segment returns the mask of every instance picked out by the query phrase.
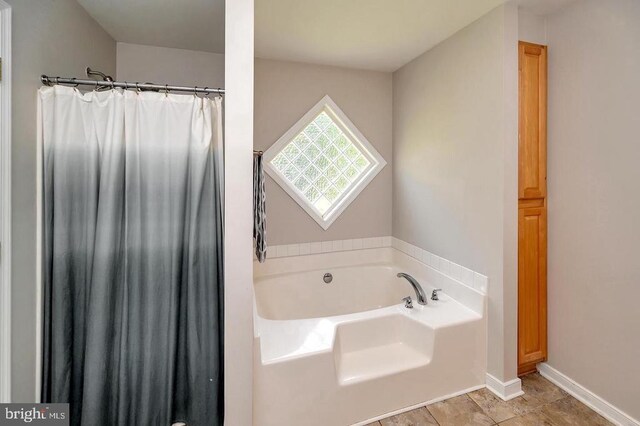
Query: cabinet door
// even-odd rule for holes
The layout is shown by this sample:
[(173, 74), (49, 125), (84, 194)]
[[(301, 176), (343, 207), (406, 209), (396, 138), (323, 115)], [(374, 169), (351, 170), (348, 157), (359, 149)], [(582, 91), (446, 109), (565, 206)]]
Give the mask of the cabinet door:
[(519, 199), (545, 198), (546, 194), (546, 90), (547, 84), (546, 47), (520, 41), (519, 46)]
[(547, 238), (546, 209), (544, 205), (533, 207), (524, 207), (519, 209), (519, 230), (518, 259), (519, 263), (518, 280), (518, 305), (519, 348), (518, 363), (520, 369), (527, 368), (526, 364), (533, 365), (546, 359), (547, 351), (547, 328), (546, 317), (547, 305), (546, 282), (546, 264)]

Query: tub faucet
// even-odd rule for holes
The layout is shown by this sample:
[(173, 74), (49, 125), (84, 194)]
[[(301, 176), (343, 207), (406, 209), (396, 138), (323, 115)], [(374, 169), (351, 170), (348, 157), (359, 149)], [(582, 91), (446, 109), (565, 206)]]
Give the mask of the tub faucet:
[(397, 274), (397, 277), (401, 278), (405, 278), (411, 285), (416, 293), (416, 297), (418, 304), (423, 305), (427, 305), (427, 299), (424, 291), (421, 286), (411, 275), (402, 272)]

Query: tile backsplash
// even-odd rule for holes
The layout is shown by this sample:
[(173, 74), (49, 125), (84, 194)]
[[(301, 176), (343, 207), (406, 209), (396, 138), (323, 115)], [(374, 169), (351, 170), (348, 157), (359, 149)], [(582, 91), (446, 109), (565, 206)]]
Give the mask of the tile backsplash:
[(356, 250), (388, 247), (392, 247), (447, 276), (459, 282), (484, 294), (487, 294), (488, 280), (486, 276), (443, 258), (423, 249), (391, 236), (316, 242), (271, 246), (267, 247), (267, 259), (274, 258)]
[(487, 294), (488, 282), (488, 277), (465, 267), (438, 256), (428, 251), (396, 238), (392, 236), (392, 247), (408, 255), (432, 268), (453, 279), (484, 294)]
[(392, 247), (392, 237), (373, 237), (369, 238), (340, 240), (292, 244), (284, 245), (268, 246), (267, 251), (267, 258), (273, 258), (293, 256), (314, 254), (343, 251), (388, 247)]

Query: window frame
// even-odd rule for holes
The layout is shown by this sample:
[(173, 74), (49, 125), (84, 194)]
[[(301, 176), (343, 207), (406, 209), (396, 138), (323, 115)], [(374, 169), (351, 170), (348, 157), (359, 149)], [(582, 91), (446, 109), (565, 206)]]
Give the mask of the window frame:
[[(370, 183), (387, 164), (380, 154), (339, 107), (329, 96), (327, 94), (317, 103), (286, 132), (263, 154), (264, 166), (267, 174), (326, 231), (332, 224)], [(350, 185), (345, 193), (338, 198), (324, 214), (320, 214), (316, 209), (293, 184), (272, 165), (271, 161), (323, 111), (328, 115), (339, 128), (364, 155), (370, 163), (357, 180)]]

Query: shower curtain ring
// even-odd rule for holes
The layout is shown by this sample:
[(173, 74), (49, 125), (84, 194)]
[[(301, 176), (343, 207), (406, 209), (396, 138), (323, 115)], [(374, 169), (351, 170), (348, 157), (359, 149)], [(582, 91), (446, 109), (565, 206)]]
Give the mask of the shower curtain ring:
[(141, 90), (139, 86), (139, 84), (137, 81), (135, 84), (136, 90), (138, 94), (142, 91)]
[(197, 86), (194, 86), (194, 96), (197, 97)]
[(76, 93), (80, 93), (79, 88), (78, 90), (79, 83), (76, 82), (76, 78), (72, 78), (72, 81), (75, 82), (75, 86), (74, 84), (73, 88)]
[(165, 84), (165, 96), (168, 97), (169, 91), (168, 84)]
[(205, 97), (209, 95), (208, 88), (208, 86), (204, 88), (205, 93), (204, 94)]
[(115, 88), (114, 82), (112, 79), (111, 84), (111, 89), (114, 90)]

